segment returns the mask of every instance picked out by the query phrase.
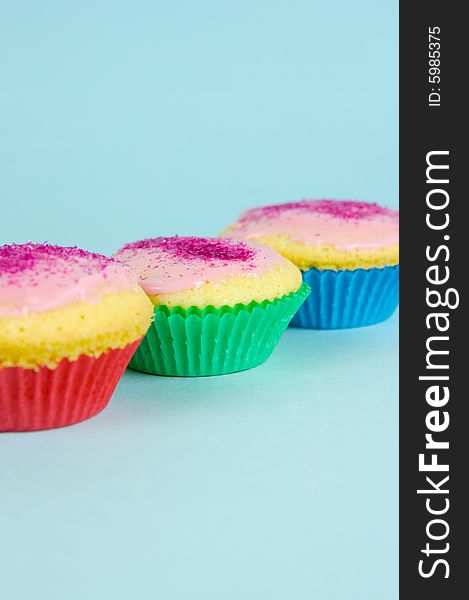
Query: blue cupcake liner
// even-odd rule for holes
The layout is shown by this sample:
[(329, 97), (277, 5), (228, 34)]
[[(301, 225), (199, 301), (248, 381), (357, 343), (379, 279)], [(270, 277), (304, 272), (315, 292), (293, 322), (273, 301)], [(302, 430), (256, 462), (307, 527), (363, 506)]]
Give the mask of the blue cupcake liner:
[(337, 329), (361, 327), (381, 322), (389, 318), (398, 306), (399, 298), (399, 265), (391, 267), (335, 271), (312, 269), (303, 272), (303, 280), (311, 286), (312, 292), (292, 319), (290, 326), (294, 327), (324, 329)]

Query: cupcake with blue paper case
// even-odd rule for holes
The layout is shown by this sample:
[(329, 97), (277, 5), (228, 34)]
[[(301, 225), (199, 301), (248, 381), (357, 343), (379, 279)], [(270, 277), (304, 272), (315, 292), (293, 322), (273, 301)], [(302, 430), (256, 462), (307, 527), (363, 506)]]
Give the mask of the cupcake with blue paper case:
[(291, 325), (306, 328), (333, 329), (366, 326), (383, 321), (390, 317), (398, 306), (399, 280), (399, 211), (373, 203), (343, 200), (304, 200), (297, 202), (265, 206), (244, 211), (238, 220), (223, 231), (221, 236), (269, 245), (289, 259), (302, 270), (303, 278), (312, 288), (312, 293), (293, 318)]

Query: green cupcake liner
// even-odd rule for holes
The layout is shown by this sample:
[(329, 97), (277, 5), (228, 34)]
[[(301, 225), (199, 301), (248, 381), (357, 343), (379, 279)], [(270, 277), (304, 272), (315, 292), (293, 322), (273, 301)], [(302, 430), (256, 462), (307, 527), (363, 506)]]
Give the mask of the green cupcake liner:
[(202, 309), (191, 307), (187, 309), (176, 307), (169, 309), (165, 306), (155, 306), (153, 323), (131, 360), (129, 367), (135, 370), (151, 374), (173, 376), (205, 376), (225, 374), (249, 369), (261, 364), (270, 356), (293, 316), (308, 296), (311, 290), (307, 284), (302, 284), (299, 290), (272, 301), (254, 302), (216, 308), (210, 305)]

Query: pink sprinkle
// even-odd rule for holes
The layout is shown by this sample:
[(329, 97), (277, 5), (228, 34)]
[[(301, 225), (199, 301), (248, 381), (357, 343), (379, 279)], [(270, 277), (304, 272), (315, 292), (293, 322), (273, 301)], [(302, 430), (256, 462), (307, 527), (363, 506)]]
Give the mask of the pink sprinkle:
[(37, 274), (41, 273), (41, 278), (48, 278), (54, 276), (67, 276), (71, 271), (71, 267), (78, 267), (83, 275), (89, 275), (101, 272), (111, 266), (122, 271), (122, 265), (113, 259), (108, 258), (100, 254), (86, 251), (76, 247), (65, 247), (48, 244), (37, 244), (29, 243), (24, 244), (0, 245), (0, 279), (8, 285), (13, 286), (26, 284), (24, 277), (27, 274), (27, 281), (29, 285), (37, 286)]
[(240, 262), (245, 262), (253, 259), (256, 253), (254, 249), (244, 242), (235, 240), (226, 239), (191, 237), (177, 237), (162, 237), (147, 239), (127, 244), (123, 247), (121, 251), (130, 250), (158, 250), (180, 259), (185, 260), (201, 260), (208, 263), (215, 261)]
[(375, 203), (352, 201), (326, 200), (303, 200), (303, 201), (272, 205), (255, 208), (244, 212), (241, 216), (240, 223), (259, 220), (265, 218), (274, 218), (284, 213), (293, 212), (300, 212), (322, 214), (328, 215), (339, 219), (350, 220), (358, 220), (369, 219), (380, 216), (384, 217), (397, 218), (397, 211), (383, 207)]

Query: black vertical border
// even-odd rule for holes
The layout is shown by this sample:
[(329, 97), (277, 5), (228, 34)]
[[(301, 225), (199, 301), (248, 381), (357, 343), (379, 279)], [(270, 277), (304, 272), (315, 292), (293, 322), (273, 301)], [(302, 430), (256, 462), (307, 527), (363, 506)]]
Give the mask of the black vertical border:
[[(469, 277), (469, 233), (467, 226), (469, 207), (469, 192), (463, 188), (468, 168), (465, 163), (469, 154), (464, 136), (467, 129), (467, 111), (463, 91), (467, 86), (467, 33), (462, 11), (464, 3), (429, 0), (425, 2), (400, 2), (400, 87), (399, 91), (400, 111), (400, 204), (401, 226), (400, 371), (400, 599), (405, 600), (451, 600), (468, 595), (465, 579), (469, 571), (467, 544), (469, 495), (466, 491), (466, 459), (469, 455), (469, 394), (465, 386), (464, 372), (469, 372), (469, 353), (466, 343), (469, 328), (465, 312), (467, 281)], [(425, 392), (430, 382), (419, 380), (419, 375), (425, 375), (427, 338), (432, 334), (426, 324), (426, 316), (433, 311), (426, 303), (427, 267), (437, 263), (450, 268), (450, 279), (446, 287), (457, 288), (460, 298), (459, 308), (448, 310), (450, 322), (448, 347), (450, 355), (441, 357), (441, 362), (449, 362), (449, 379), (450, 399), (444, 410), (449, 411), (450, 423), (447, 431), (434, 435), (436, 439), (449, 441), (449, 449), (438, 452), (438, 462), (449, 463), (448, 495), (434, 495), (435, 507), (447, 497), (450, 503), (448, 512), (443, 516), (449, 524), (449, 536), (440, 542), (429, 540), (426, 533), (426, 525), (433, 517), (426, 510), (426, 496), (417, 494), (417, 490), (427, 487), (424, 476), (433, 474), (419, 472), (418, 455), (425, 451), (426, 415), (432, 408), (426, 403)], [(444, 232), (430, 230), (426, 224), (427, 205), (426, 196), (431, 187), (426, 181), (426, 154), (434, 150), (449, 150), (449, 184), (442, 186), (451, 196), (448, 209), (450, 224)], [(441, 83), (433, 87), (429, 82), (429, 47), (428, 32), (430, 27), (439, 27), (441, 42)], [(445, 578), (446, 569), (441, 564), (430, 578), (424, 578), (418, 573), (419, 560), (425, 559), (426, 570), (437, 558), (445, 558), (449, 564), (449, 577)], [(426, 259), (426, 247), (436, 248), (445, 243), (450, 251), (449, 261), (444, 260), (445, 253), (433, 264)], [(449, 552), (428, 558), (421, 552), (428, 541), (441, 549), (448, 542)], [(428, 106), (430, 87), (440, 88), (441, 107)], [(447, 474), (434, 473), (434, 480), (438, 481)], [(450, 236), (450, 240), (442, 240), (445, 234)]]

